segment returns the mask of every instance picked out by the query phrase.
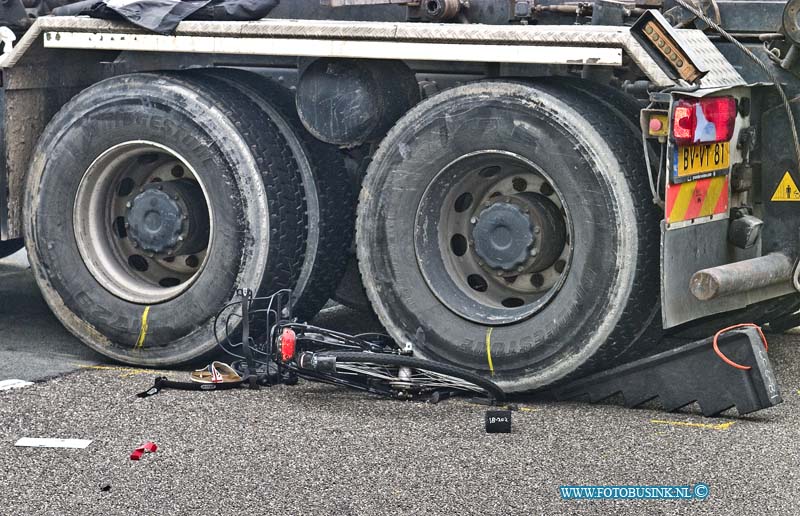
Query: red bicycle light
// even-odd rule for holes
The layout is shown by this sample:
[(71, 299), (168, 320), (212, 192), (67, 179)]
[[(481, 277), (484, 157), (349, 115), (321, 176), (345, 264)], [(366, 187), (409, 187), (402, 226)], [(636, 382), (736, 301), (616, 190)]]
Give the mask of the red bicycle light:
[(726, 142), (732, 138), (737, 112), (735, 99), (731, 97), (712, 97), (708, 98), (687, 100), (683, 99), (677, 102), (673, 110), (673, 136), (678, 146), (684, 146), (696, 143), (707, 143)]
[(291, 328), (285, 328), (280, 337), (280, 348), (279, 348), (281, 360), (284, 362), (288, 362), (294, 357), (296, 348), (296, 334)]

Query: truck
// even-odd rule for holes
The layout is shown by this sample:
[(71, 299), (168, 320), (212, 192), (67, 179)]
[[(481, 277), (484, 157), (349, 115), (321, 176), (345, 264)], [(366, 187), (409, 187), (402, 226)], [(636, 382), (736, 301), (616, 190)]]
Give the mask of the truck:
[(249, 21), (183, 20), (167, 35), (121, 21), (82, 16), (40, 16), (2, 31), (0, 250), (5, 255), (25, 245), (39, 290), (57, 318), (81, 341), (116, 362), (164, 368), (203, 360), (215, 352), (215, 315), (245, 287), (264, 294), (292, 288), (296, 315), (309, 320), (334, 296), (349, 267), (349, 292), (362, 292), (389, 335), (416, 355), (484, 373), (508, 392), (532, 391), (652, 353), (670, 336), (706, 333), (741, 320), (790, 328), (799, 309), (800, 199), (798, 156), (800, 0), (594, 0), (295, 0), (282, 2), (264, 19)]

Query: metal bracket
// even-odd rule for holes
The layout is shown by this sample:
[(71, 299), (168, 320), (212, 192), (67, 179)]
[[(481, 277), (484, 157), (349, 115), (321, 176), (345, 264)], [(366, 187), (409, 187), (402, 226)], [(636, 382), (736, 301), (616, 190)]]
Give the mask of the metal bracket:
[(744, 328), (720, 334), (718, 341), (719, 351), (732, 361), (750, 367), (747, 371), (727, 364), (713, 351), (713, 337), (698, 341), (583, 378), (549, 391), (558, 401), (586, 398), (591, 402), (597, 402), (621, 393), (626, 407), (636, 407), (657, 398), (665, 411), (675, 411), (696, 401), (705, 416), (715, 416), (733, 407), (742, 415), (773, 406), (782, 402), (778, 385), (759, 332), (756, 328)]

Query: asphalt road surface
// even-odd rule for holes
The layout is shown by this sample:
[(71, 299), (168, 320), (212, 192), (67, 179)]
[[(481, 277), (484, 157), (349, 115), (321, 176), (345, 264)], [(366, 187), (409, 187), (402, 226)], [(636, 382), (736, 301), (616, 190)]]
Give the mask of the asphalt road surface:
[(104, 363), (104, 358), (84, 346), (64, 329), (52, 314), (40, 294), (30, 271), (25, 254), (21, 252), (0, 261), (0, 365), (0, 380), (13, 378), (31, 381), (44, 379), (74, 371), (82, 367)]
[[(0, 514), (304, 514), (635, 514), (797, 514), (800, 486), (800, 361), (797, 336), (771, 337), (770, 353), (786, 402), (746, 417), (703, 418), (690, 408), (674, 415), (648, 409), (629, 410), (618, 406), (565, 403), (526, 403), (515, 413), (512, 434), (486, 434), (483, 430), (484, 407), (454, 399), (435, 405), (389, 401), (309, 383), (253, 391), (241, 390), (206, 393), (166, 391), (145, 400), (133, 396), (150, 385), (155, 372), (112, 366), (80, 347), (50, 316), (24, 267), (0, 263), (0, 378), (51, 378), (29, 387), (0, 392)], [(634, 501), (571, 501), (560, 498), (560, 485), (691, 485), (702, 482), (710, 486), (706, 500)], [(91, 446), (81, 450), (22, 448), (12, 446), (21, 437), (91, 438)], [(135, 462), (127, 458), (133, 449), (147, 441), (158, 443), (159, 450)], [(329, 320), (360, 326), (365, 316), (335, 310)], [(165, 372), (172, 378), (184, 378), (186, 372)]]

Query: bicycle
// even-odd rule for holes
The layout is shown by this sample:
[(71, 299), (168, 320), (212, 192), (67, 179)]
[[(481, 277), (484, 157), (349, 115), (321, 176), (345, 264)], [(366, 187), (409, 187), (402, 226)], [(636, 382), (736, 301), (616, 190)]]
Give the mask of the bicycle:
[(291, 290), (282, 290), (265, 297), (254, 297), (251, 291), (242, 289), (239, 293), (240, 300), (229, 303), (219, 312), (214, 322), (214, 329), (220, 349), (238, 359), (232, 365), (252, 388), (258, 385), (292, 384), (302, 379), (341, 386), (391, 398), (435, 402), (457, 395), (469, 395), (488, 398), (492, 404), (504, 400), (504, 392), (494, 382), (475, 373), (450, 365), (414, 357), (411, 349), (402, 349), (387, 335), (375, 333), (351, 335), (300, 322), (291, 317)]

